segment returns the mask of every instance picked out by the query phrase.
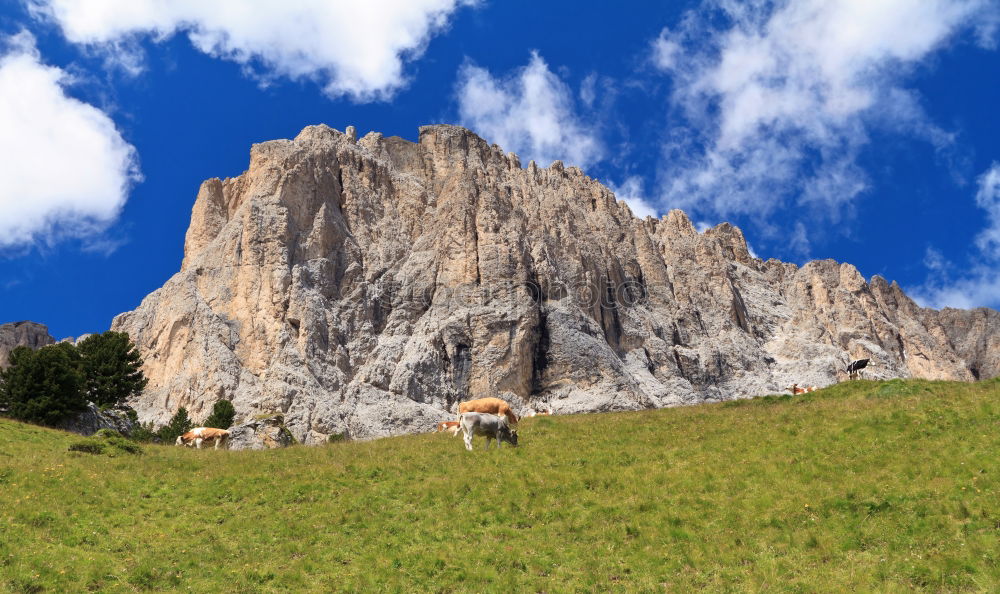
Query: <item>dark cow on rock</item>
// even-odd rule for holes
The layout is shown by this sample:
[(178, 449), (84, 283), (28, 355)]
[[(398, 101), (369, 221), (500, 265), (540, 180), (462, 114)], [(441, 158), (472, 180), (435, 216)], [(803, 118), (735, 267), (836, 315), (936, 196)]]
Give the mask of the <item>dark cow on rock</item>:
[(464, 433), (464, 441), (467, 450), (472, 450), (472, 440), (474, 435), (486, 436), (486, 448), (489, 449), (491, 440), (495, 438), (499, 450), (501, 441), (506, 441), (516, 448), (518, 440), (516, 430), (511, 430), (507, 418), (485, 413), (468, 412), (461, 414), (460, 421), (461, 429)]

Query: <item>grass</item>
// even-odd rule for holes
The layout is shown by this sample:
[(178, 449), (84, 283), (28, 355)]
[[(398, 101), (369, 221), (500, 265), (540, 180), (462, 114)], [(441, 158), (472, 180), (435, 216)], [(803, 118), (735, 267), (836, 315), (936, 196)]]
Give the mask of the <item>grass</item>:
[(383, 591), (866, 591), (1000, 591), (1000, 379), (973, 384), (895, 380), (843, 384), (813, 393), (636, 413), (543, 417), (522, 420), (521, 448), (466, 453), (459, 438), (436, 434), (260, 452), (234, 452), (146, 445), (141, 456), (100, 456), (66, 451), (80, 437), (0, 419), (0, 589), (16, 592), (153, 591), (274, 592)]

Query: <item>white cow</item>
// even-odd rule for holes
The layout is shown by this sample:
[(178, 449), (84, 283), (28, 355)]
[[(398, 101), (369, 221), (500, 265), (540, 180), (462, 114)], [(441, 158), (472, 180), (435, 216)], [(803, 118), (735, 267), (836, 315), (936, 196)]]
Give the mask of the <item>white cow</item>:
[(460, 416), (460, 425), (463, 432), (465, 445), (467, 450), (472, 451), (472, 439), (474, 435), (486, 436), (486, 448), (489, 449), (491, 440), (495, 438), (499, 450), (501, 441), (506, 441), (516, 448), (518, 440), (516, 430), (510, 430), (507, 418), (486, 413), (466, 412)]

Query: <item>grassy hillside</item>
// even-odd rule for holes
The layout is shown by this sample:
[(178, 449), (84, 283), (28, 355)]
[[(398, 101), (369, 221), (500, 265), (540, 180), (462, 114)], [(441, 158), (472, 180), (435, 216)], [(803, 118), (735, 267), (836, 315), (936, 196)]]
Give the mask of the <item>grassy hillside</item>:
[(897, 380), (843, 384), (813, 394), (637, 413), (533, 418), (522, 422), (520, 449), (466, 452), (459, 437), (427, 435), (268, 452), (233, 452), (147, 446), (143, 455), (98, 456), (66, 451), (80, 437), (0, 420), (0, 589), (28, 592), (165, 590), (227, 592), (379, 590), (399, 591), (748, 590), (1000, 591), (1000, 379), (974, 384)]

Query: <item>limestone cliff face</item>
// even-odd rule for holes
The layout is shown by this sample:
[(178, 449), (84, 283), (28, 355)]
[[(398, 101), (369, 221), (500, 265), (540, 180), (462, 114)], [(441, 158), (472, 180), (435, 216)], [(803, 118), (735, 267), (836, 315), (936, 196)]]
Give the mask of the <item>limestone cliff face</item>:
[(921, 310), (896, 286), (876, 276), (869, 284), (853, 266), (828, 260), (796, 265), (751, 257), (741, 232), (727, 223), (699, 234), (681, 211), (640, 221), (605, 186), (558, 162), (543, 169), (492, 146), (465, 129), (449, 126), (421, 127), (419, 143), (373, 134), (360, 138), (316, 125), (295, 138), (254, 145), (248, 171), (236, 178), (204, 182), (195, 203), (181, 270), (134, 311), (117, 316), (112, 329), (128, 332), (142, 350), (149, 387), (134, 404), (142, 420), (164, 421), (182, 404), (198, 419), (220, 398), (232, 399), (240, 419), (279, 412), (298, 441), (316, 443), (335, 433), (363, 437), (427, 430), (461, 399), (499, 395), (516, 404), (567, 412), (634, 409), (721, 400), (780, 391), (793, 382), (823, 385), (835, 382), (850, 358), (870, 357), (873, 377), (914, 376), (968, 380), (1000, 373), (997, 311)]
[(55, 339), (49, 334), (47, 326), (29, 321), (16, 322), (0, 324), (0, 370), (9, 366), (9, 353), (18, 346), (25, 346), (35, 349), (55, 343)]
[(973, 377), (978, 380), (1000, 376), (1000, 312), (986, 308), (979, 308), (972, 310), (962, 310), (946, 308), (938, 312), (931, 310), (923, 310), (925, 323), (932, 327), (938, 326), (953, 346), (955, 351), (966, 363)]

